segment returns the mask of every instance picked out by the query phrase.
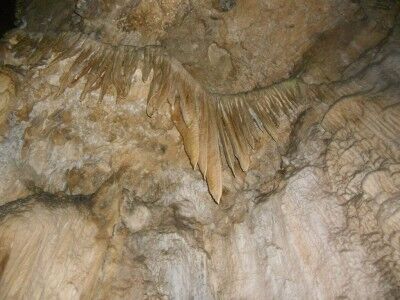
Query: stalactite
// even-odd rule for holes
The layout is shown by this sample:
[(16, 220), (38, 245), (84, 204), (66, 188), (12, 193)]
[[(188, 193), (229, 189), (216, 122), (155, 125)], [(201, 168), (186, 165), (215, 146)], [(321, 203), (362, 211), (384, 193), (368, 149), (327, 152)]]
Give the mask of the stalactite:
[[(81, 94), (81, 99), (93, 91), (100, 90), (100, 101), (113, 85), (117, 100), (124, 99), (128, 96), (134, 74), (137, 68), (141, 69), (143, 83), (147, 81), (153, 69), (153, 74), (147, 101), (147, 113), (150, 118), (164, 102), (170, 102), (172, 111), (172, 120), (183, 138), (184, 147), (193, 167), (198, 167), (206, 180), (211, 194), (216, 202), (219, 202), (222, 192), (222, 157), (235, 176), (236, 161), (244, 172), (250, 168), (250, 158), (253, 150), (264, 133), (276, 141), (276, 129), (279, 125), (281, 116), (291, 117), (297, 115), (301, 107), (325, 97), (340, 97), (328, 86), (312, 86), (295, 79), (290, 80), (262, 89), (234, 95), (219, 95), (208, 92), (188, 73), (178, 61), (162, 52), (160, 48), (151, 46), (140, 48), (129, 46), (115, 46), (98, 42), (82, 34), (72, 33), (63, 33), (55, 35), (27, 35), (19, 32), (15, 34), (17, 42), (12, 46), (16, 57), (28, 57), (28, 63), (33, 67), (39, 64), (53, 64), (68, 59), (72, 59), (70, 66), (60, 77), (59, 95), (85, 77), (86, 82)], [(348, 86), (341, 89), (347, 92)]]

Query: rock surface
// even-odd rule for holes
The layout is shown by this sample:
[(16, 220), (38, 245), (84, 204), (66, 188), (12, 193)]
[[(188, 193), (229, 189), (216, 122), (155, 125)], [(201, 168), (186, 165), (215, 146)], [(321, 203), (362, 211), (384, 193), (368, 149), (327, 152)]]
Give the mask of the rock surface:
[[(345, 95), (338, 100), (320, 99), (291, 120), (282, 120), (277, 141), (263, 140), (254, 150), (249, 171), (232, 175), (225, 165), (223, 195), (219, 206), (213, 201), (200, 172), (192, 168), (182, 145), (181, 138), (170, 119), (168, 103), (150, 119), (146, 114), (146, 99), (150, 83), (142, 81), (143, 69), (136, 70), (128, 97), (120, 102), (108, 93), (100, 103), (96, 91), (80, 100), (85, 80), (57, 96), (60, 76), (70, 61), (29, 67), (25, 56), (19, 57), (13, 43), (16, 33), (10, 33), (0, 45), (0, 257), (0, 299), (386, 299), (398, 299), (400, 294), (400, 32), (399, 5), (392, 1), (355, 1), (319, 0), (268, 1), (166, 0), (156, 1), (96, 0), (59, 1), (33, 0), (23, 13), (25, 32), (72, 30), (82, 32), (102, 43), (136, 46), (161, 45), (169, 55), (177, 59), (207, 91), (228, 94), (251, 91), (294, 76), (309, 84), (337, 82)], [(358, 85), (357, 92), (346, 91), (347, 83)]]

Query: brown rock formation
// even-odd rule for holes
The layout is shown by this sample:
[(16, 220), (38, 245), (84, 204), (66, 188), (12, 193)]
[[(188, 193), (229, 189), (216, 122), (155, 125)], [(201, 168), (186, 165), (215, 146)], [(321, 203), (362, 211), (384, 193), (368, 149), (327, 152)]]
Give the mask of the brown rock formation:
[(394, 1), (322, 1), (142, 0), (89, 0), (65, 1), (34, 0), (19, 2), (22, 27), (7, 34), (0, 45), (0, 233), (0, 299), (242, 299), (398, 299), (400, 295), (400, 36), (399, 5)]

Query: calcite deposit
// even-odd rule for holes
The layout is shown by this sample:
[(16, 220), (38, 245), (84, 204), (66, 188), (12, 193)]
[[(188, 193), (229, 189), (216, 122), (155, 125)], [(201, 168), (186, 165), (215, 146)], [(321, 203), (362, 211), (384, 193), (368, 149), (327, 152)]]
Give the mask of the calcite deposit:
[(0, 42), (0, 299), (398, 299), (400, 295), (400, 29), (399, 3), (391, 0), (250, 1), (232, 0), (68, 0), (32, 0), (18, 2), (19, 27), (7, 33)]

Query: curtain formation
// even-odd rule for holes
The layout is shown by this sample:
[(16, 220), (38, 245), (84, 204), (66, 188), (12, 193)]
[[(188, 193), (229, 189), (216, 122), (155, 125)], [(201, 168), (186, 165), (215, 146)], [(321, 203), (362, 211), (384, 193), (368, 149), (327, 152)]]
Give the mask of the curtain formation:
[(68, 88), (73, 87), (82, 77), (86, 80), (81, 95), (81, 101), (91, 92), (98, 91), (100, 102), (107, 93), (115, 94), (117, 101), (128, 96), (136, 69), (140, 69), (143, 83), (151, 79), (147, 102), (147, 113), (150, 118), (166, 102), (170, 103), (172, 120), (182, 137), (185, 149), (193, 168), (198, 167), (207, 183), (213, 199), (219, 204), (222, 194), (222, 170), (224, 159), (234, 176), (237, 165), (244, 171), (248, 170), (250, 163), (250, 156), (257, 143), (264, 134), (276, 140), (276, 130), (282, 117), (296, 117), (301, 109), (318, 99), (335, 96), (333, 87), (328, 85), (308, 85), (297, 79), (292, 79), (269, 87), (233, 95), (221, 95), (208, 92), (191, 76), (177, 60), (167, 55), (160, 47), (152, 46), (143, 47), (119, 46), (101, 43), (86, 35), (79, 33), (66, 32), (54, 34), (42, 34), (15, 32), (9, 41), (16, 58), (27, 57), (27, 64), (32, 68), (39, 66), (56, 64), (67, 59), (72, 59), (70, 66), (63, 71), (59, 81), (58, 96)]

